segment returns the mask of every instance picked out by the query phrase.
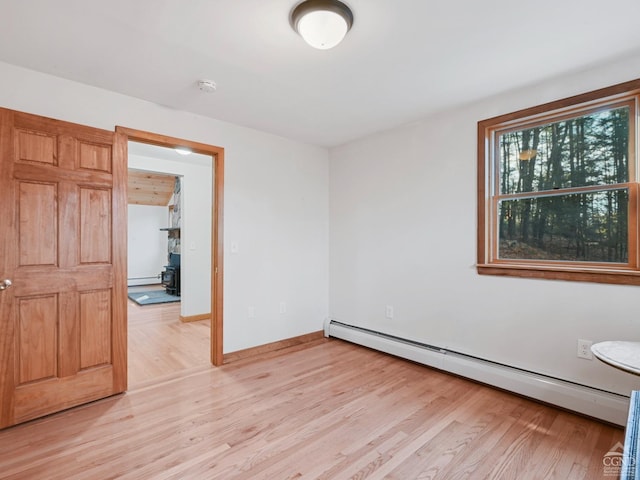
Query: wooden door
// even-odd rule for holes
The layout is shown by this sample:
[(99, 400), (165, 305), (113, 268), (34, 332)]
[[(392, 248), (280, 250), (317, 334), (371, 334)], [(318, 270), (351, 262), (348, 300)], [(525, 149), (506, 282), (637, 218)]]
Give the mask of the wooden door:
[(126, 386), (126, 142), (118, 141), (115, 133), (12, 111), (0, 108), (0, 289), (6, 286), (5, 279), (11, 280), (11, 286), (0, 291), (0, 428), (11, 425), (124, 391)]

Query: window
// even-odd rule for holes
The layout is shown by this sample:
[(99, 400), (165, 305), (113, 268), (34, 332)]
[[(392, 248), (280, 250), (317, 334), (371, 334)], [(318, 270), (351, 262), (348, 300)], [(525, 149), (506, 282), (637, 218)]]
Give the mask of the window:
[(638, 104), (640, 100), (640, 80), (638, 80), (478, 122), (478, 273), (640, 285), (640, 265), (638, 255), (638, 180), (636, 147)]

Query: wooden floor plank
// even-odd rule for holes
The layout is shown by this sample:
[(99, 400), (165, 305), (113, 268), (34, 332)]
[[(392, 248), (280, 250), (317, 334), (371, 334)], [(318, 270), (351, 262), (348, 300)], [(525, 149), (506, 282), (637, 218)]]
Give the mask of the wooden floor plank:
[(208, 366), (210, 362), (210, 320), (204, 320), (186, 323), (180, 321), (180, 303), (171, 303), (140, 306), (129, 300), (128, 305), (128, 370), (129, 386), (134, 387), (142, 383), (198, 366)]
[(622, 430), (384, 354), (336, 340), (329, 340), (219, 367), (195, 364), (183, 371), (166, 371), (156, 379), (143, 379), (127, 393), (0, 431), (0, 479), (223, 479), (227, 480), (307, 478), (312, 479), (382, 478), (397, 479), (429, 478), (442, 480), (488, 478), (511, 479), (556, 478), (603, 479), (602, 457), (616, 442), (624, 440)]

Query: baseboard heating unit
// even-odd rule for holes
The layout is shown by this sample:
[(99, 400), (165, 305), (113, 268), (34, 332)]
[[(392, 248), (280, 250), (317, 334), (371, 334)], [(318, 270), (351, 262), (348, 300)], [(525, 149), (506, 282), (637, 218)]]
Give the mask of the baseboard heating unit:
[(416, 362), (547, 403), (621, 426), (626, 424), (629, 402), (629, 397), (525, 370), (441, 348), (350, 325), (333, 320), (326, 320), (324, 327), (325, 336), (337, 338)]

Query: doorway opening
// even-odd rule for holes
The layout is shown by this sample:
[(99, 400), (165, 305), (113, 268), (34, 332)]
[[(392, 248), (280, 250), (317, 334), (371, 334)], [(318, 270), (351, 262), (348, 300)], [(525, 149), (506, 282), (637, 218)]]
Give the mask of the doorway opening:
[[(222, 365), (223, 361), (222, 331), (223, 325), (223, 297), (222, 293), (223, 265), (222, 216), (223, 210), (224, 149), (214, 146), (122, 127), (116, 127), (116, 133), (123, 136), (123, 145), (148, 146), (162, 147), (171, 149), (182, 148), (208, 160), (211, 173), (209, 177), (211, 195), (206, 200), (200, 199), (201, 202), (210, 201), (210, 208), (205, 209), (211, 220), (209, 229), (210, 245), (203, 245), (192, 229), (191, 234), (186, 228), (185, 237), (181, 238), (180, 248), (183, 252), (182, 266), (185, 270), (182, 274), (182, 290), (181, 297), (188, 309), (185, 293), (185, 275), (189, 275), (189, 268), (208, 267), (208, 281), (191, 281), (192, 302), (200, 300), (200, 307), (194, 307), (196, 311), (205, 309), (204, 313), (183, 309), (180, 313), (180, 319), (184, 321), (210, 319), (210, 339), (209, 360), (214, 365)], [(166, 311), (170, 315), (176, 315), (176, 305), (163, 305), (158, 307), (152, 306), (143, 308), (158, 308)], [(194, 292), (199, 284), (206, 284), (207, 292), (201, 293)], [(208, 294), (207, 306), (203, 308), (201, 301)], [(150, 166), (144, 170), (159, 172), (157, 168)], [(200, 258), (199, 262), (194, 262), (193, 258)], [(186, 257), (191, 254), (191, 263)], [(208, 248), (205, 253), (201, 248)]]

